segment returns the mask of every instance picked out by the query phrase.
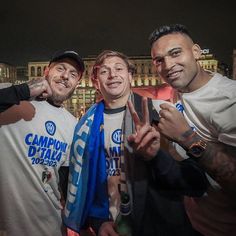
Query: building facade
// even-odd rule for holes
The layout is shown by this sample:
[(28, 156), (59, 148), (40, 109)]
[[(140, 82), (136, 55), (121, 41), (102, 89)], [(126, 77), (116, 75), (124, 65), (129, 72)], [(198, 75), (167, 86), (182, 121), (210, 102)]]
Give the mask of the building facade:
[(233, 52), (233, 76), (232, 76), (235, 81), (236, 79), (236, 49), (234, 49)]
[[(157, 97), (164, 100), (169, 99), (164, 96), (172, 92), (161, 79), (157, 76), (150, 56), (131, 56), (130, 59), (135, 66), (135, 72), (133, 78), (132, 85), (132, 89), (136, 92), (153, 98)], [(96, 100), (97, 92), (94, 88), (91, 79), (90, 80), (91, 71), (95, 61), (95, 57), (90, 57), (86, 58), (83, 58), (85, 65), (85, 70), (79, 85), (75, 91), (71, 98), (64, 103), (65, 107), (74, 115), (79, 119), (85, 112)], [(44, 76), (44, 71), (47, 66), (49, 62), (47, 61), (37, 61), (33, 62), (29, 62), (27, 68), (18, 67), (17, 69), (7, 64), (0, 63), (0, 82), (4, 82), (19, 83), (25, 82), (25, 77), (27, 77), (27, 80), (31, 80), (35, 78), (39, 78)], [(218, 61), (214, 59), (213, 55), (209, 53), (209, 49), (202, 52), (202, 56), (199, 61), (200, 65), (205, 69), (210, 70), (216, 72), (218, 69)], [(16, 71), (18, 76), (16, 81)], [(161, 87), (162, 91), (160, 94), (159, 92)]]
[(16, 67), (11, 65), (7, 63), (0, 63), (0, 83), (15, 83), (17, 78), (16, 73)]
[(209, 70), (213, 72), (217, 72), (218, 70), (218, 60), (216, 60), (213, 55), (214, 54), (211, 54), (209, 49), (203, 49), (202, 52), (201, 56), (199, 60), (199, 62), (202, 68), (203, 67), (205, 70)]
[[(96, 101), (96, 91), (93, 86), (91, 79), (90, 80), (91, 71), (95, 61), (94, 57), (83, 58), (85, 65), (85, 70), (79, 85), (70, 99), (64, 103), (65, 107), (74, 115), (79, 118), (83, 115), (88, 108)], [(155, 71), (154, 67), (152, 63), (151, 57), (143, 56), (139, 56), (135, 57), (130, 57), (131, 62), (132, 61), (136, 68), (133, 81), (132, 82), (132, 88), (156, 88), (163, 83), (158, 76), (155, 75)], [(43, 76), (44, 71), (49, 62), (28, 62), (28, 76), (29, 80)]]

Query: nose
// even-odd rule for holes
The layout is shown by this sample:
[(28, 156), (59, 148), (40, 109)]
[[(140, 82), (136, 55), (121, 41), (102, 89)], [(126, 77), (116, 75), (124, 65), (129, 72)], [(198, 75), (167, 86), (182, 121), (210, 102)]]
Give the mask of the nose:
[(65, 70), (64, 70), (61, 76), (63, 79), (68, 79), (69, 77), (69, 71)]
[(110, 77), (115, 77), (117, 74), (115, 68), (110, 68)]
[(166, 56), (165, 55), (164, 60), (165, 69), (169, 70), (170, 69), (174, 66), (174, 62), (172, 58), (168, 56)]

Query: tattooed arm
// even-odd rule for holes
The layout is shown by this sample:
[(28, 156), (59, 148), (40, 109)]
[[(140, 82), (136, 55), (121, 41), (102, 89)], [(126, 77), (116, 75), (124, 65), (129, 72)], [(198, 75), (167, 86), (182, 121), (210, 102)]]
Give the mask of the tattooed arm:
[[(203, 141), (206, 145), (205, 150), (200, 157), (193, 157), (212, 178), (219, 183), (224, 190), (233, 195), (236, 196), (236, 147), (230, 146), (220, 142), (216, 143), (207, 142)], [(164, 109), (160, 111), (160, 116), (161, 116), (158, 128), (160, 132), (170, 139), (180, 144), (187, 152), (192, 144), (197, 142), (203, 140), (197, 133), (193, 131), (185, 120), (182, 114), (173, 107), (164, 104)]]
[(35, 78), (37, 79), (30, 80), (28, 83), (28, 85), (30, 93), (30, 97), (41, 97), (39, 98), (44, 99), (51, 96), (52, 92), (49, 85), (47, 80), (44, 78)]
[[(236, 196), (236, 147), (231, 146), (221, 143), (212, 143), (208, 142), (205, 150), (202, 156), (199, 158), (198, 162), (207, 173), (217, 182), (221, 185), (224, 190)], [(188, 150), (192, 143), (202, 140), (202, 138), (192, 131), (188, 130), (187, 132), (183, 132), (181, 136), (183, 140), (178, 143), (186, 150)]]
[(9, 87), (1, 88), (0, 91), (0, 112), (2, 112), (7, 109), (13, 105), (18, 104), (23, 100), (28, 100), (31, 98), (38, 97), (38, 96), (42, 99), (44, 99), (49, 96), (51, 96), (51, 90), (48, 83), (46, 79), (42, 78), (38, 78), (30, 81), (28, 83), (24, 83), (19, 85), (13, 85)]

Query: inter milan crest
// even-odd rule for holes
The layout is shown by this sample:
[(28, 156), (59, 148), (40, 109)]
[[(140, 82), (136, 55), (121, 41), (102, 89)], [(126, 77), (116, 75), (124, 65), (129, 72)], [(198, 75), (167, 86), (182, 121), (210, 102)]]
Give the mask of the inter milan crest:
[(122, 130), (120, 129), (116, 129), (112, 134), (112, 141), (117, 144), (120, 144), (121, 142), (121, 138)]
[(48, 134), (52, 136), (53, 135), (55, 134), (56, 130), (56, 126), (54, 122), (52, 121), (48, 121), (45, 123), (45, 127)]

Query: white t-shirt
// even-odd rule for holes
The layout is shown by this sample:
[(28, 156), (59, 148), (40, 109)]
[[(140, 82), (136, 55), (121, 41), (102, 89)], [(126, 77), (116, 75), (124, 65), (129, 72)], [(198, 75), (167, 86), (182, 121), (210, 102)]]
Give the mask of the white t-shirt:
[[(220, 74), (216, 73), (209, 82), (197, 90), (189, 93), (180, 93), (181, 100), (175, 104), (176, 108), (183, 113), (190, 126), (203, 138), (208, 141), (217, 142), (221, 142), (232, 146), (236, 146), (236, 81), (228, 79)], [(153, 104), (157, 111), (161, 111), (159, 105), (163, 103), (171, 103), (161, 100), (153, 100)]]
[[(209, 82), (199, 89), (193, 92), (189, 93), (180, 94), (182, 104), (183, 104), (185, 117), (191, 122), (199, 135), (209, 141), (217, 143), (218, 142), (224, 143), (235, 147), (236, 145), (236, 82), (216, 73)], [(236, 234), (236, 201), (228, 197), (221, 188), (215, 188), (215, 185), (211, 185), (208, 190), (206, 195), (199, 199), (187, 198), (185, 199), (187, 211), (193, 225), (196, 229), (205, 235), (213, 236), (217, 235), (221, 236), (225, 235), (232, 236)]]
[(57, 236), (62, 235), (61, 228), (62, 225), (61, 214), (62, 207), (60, 201), (61, 195), (58, 189), (58, 184), (59, 180), (58, 169), (63, 165), (68, 166), (68, 160), (76, 119), (67, 111), (63, 108), (58, 108), (51, 105), (45, 101), (40, 102), (36, 101), (28, 102), (24, 101), (18, 106), (13, 106), (8, 110), (0, 114), (0, 120), (1, 124), (0, 128), (0, 194), (1, 198), (0, 203), (0, 232), (5, 232), (7, 236), (14, 236), (18, 235), (31, 236)]
[[(174, 105), (181, 111), (191, 127), (205, 140), (217, 143), (218, 142), (224, 143), (232, 146), (236, 146), (236, 82), (216, 73), (207, 84), (197, 90), (190, 93), (186, 93), (180, 94), (181, 101), (178, 102)], [(191, 222), (196, 229), (204, 235), (211, 236), (232, 236), (236, 235), (236, 201), (226, 195), (219, 185), (211, 178), (207, 175), (208, 178), (211, 184), (206, 194), (200, 198), (193, 198), (185, 197), (185, 206)], [(188, 158), (185, 151), (178, 145), (176, 145), (176, 149), (184, 158)], [(158, 102), (154, 102), (156, 108), (158, 109)]]
[(116, 113), (108, 114), (104, 113), (104, 122), (105, 144), (106, 166), (108, 178), (107, 183), (108, 183), (109, 205), (110, 219), (115, 220), (119, 212), (120, 200), (120, 194), (118, 188), (119, 183), (120, 185), (121, 169), (121, 155), (123, 155), (123, 146), (121, 142), (123, 141), (122, 136), (122, 124), (125, 111), (124, 110)]
[(214, 142), (221, 142), (232, 146), (236, 146), (236, 81), (228, 79), (228, 78), (216, 73), (209, 82), (202, 87), (197, 90), (190, 93), (186, 93), (180, 94), (181, 102), (184, 107), (184, 114), (187, 119), (193, 124), (198, 134), (206, 140)]

